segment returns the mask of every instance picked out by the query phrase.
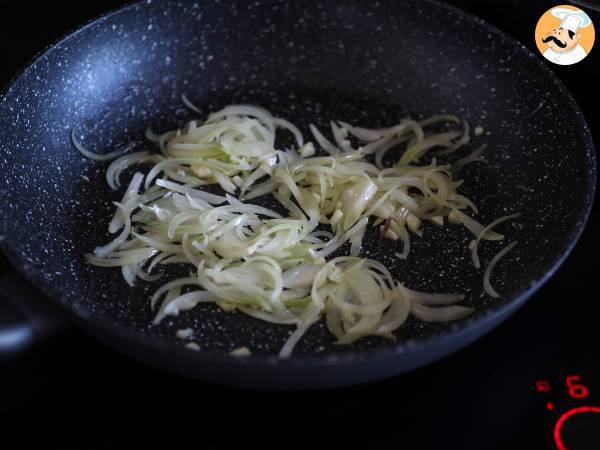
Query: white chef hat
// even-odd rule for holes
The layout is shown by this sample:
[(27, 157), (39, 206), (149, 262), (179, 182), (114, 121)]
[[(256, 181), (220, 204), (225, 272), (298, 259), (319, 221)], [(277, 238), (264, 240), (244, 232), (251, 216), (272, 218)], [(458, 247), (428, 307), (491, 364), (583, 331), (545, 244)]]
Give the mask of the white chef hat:
[(591, 23), (591, 19), (584, 11), (580, 10), (575, 11), (570, 9), (557, 7), (551, 10), (551, 14), (561, 20), (560, 27), (564, 29), (569, 30), (575, 33), (577, 32), (579, 28), (583, 28), (588, 27)]

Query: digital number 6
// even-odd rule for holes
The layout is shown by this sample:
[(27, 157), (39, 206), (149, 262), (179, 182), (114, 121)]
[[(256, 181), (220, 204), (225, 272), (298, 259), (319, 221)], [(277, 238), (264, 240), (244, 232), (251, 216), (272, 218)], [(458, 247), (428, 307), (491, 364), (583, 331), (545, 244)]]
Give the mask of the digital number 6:
[(577, 399), (586, 398), (588, 395), (588, 391), (587, 387), (583, 384), (579, 383), (582, 378), (578, 375), (566, 376), (566, 386), (567, 384), (569, 394), (572, 398)]

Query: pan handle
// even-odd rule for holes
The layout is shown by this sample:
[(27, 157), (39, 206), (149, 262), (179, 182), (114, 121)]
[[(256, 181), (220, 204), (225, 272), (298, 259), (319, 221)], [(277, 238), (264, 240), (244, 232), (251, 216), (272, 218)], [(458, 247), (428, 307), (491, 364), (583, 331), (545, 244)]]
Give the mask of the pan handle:
[(21, 275), (15, 272), (0, 278), (0, 358), (17, 354), (29, 348), (34, 344), (57, 334), (66, 329), (68, 321), (63, 311), (53, 304), (40, 293), (33, 288)]

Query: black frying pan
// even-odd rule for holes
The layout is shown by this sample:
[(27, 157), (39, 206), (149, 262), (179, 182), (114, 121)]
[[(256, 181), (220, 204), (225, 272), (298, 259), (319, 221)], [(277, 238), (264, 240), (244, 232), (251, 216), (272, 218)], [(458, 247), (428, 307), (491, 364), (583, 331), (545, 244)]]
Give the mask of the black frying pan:
[[(593, 201), (595, 178), (594, 148), (584, 118), (564, 86), (540, 60), (515, 41), (475, 17), (430, 1), (341, 2), (227, 1), (179, 2), (165, 0), (135, 4), (93, 21), (50, 48), (19, 75), (5, 91), (0, 104), (0, 239), (3, 249), (27, 281), (39, 288), (78, 324), (111, 345), (149, 363), (200, 379), (244, 386), (280, 388), (324, 387), (362, 382), (408, 371), (455, 351), (489, 331), (521, 306), (562, 263), (582, 231)], [(148, 298), (158, 284), (144, 284), (130, 290), (117, 271), (87, 266), (82, 255), (110, 238), (106, 231), (113, 200), (121, 198), (104, 183), (104, 165), (87, 160), (74, 150), (68, 136), (74, 127), (87, 137), (82, 144), (99, 153), (136, 139), (141, 149), (146, 126), (162, 131), (181, 125), (193, 116), (179, 101), (184, 92), (206, 113), (236, 101), (258, 104), (301, 125), (305, 132), (310, 121), (323, 125), (331, 118), (373, 126), (390, 125), (408, 114), (418, 117), (444, 112), (453, 113), (490, 132), (472, 144), (488, 142), (487, 162), (465, 169), (464, 193), (476, 200), (484, 223), (511, 212), (523, 213), (517, 224), (504, 230), (520, 243), (495, 269), (494, 285), (503, 295), (498, 301), (482, 295), (482, 272), (473, 269), (466, 246), (471, 238), (463, 228), (427, 226), (424, 239), (415, 238), (408, 263), (389, 258), (397, 249), (373, 235), (365, 243), (370, 256), (384, 261), (409, 287), (437, 292), (464, 292), (477, 313), (457, 323), (433, 325), (411, 320), (397, 333), (397, 342), (366, 338), (349, 347), (336, 346), (324, 326), (315, 326), (299, 344), (292, 359), (283, 361), (274, 356), (292, 330), (206, 306), (152, 328)], [(0, 346), (4, 352), (25, 346), (58, 327), (56, 312), (26, 288), (25, 280), (14, 276), (1, 282), (6, 297), (17, 298), (16, 305), (0, 301)], [(193, 326), (201, 352), (187, 350), (175, 336), (176, 329)], [(233, 358), (226, 353), (239, 346), (248, 346), (254, 353), (248, 358)], [(500, 249), (488, 244), (480, 252), (486, 262)]]

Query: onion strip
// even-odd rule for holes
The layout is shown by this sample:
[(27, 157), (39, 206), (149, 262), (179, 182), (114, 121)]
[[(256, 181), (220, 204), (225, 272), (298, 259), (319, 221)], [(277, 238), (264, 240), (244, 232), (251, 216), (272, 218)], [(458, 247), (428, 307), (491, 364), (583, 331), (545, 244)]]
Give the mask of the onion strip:
[(498, 262), (511, 250), (517, 245), (517, 241), (514, 241), (506, 246), (495, 255), (490, 262), (486, 268), (484, 274), (483, 280), (484, 290), (490, 297), (499, 298), (500, 296), (497, 292), (492, 286), (490, 280), (491, 275), (492, 271)]
[[(381, 224), (382, 237), (401, 241), (404, 250), (396, 256), (407, 259), (410, 251), (410, 233), (423, 235), (429, 221), (443, 225), (446, 220), (461, 224), (475, 235), (471, 249), (475, 267), (479, 267), (478, 247), (481, 240), (503, 240), (492, 228), (519, 215), (504, 216), (485, 226), (461, 211), (469, 208), (477, 215), (476, 205), (457, 191), (463, 181), (455, 178), (465, 164), (479, 160), (483, 147), (452, 164), (439, 164), (434, 156), (424, 165), (412, 164), (438, 146), (438, 154), (455, 152), (470, 141), (470, 126), (451, 115), (441, 115), (418, 121), (407, 118), (388, 128), (371, 129), (330, 121), (332, 141), (311, 124), (312, 141), (305, 142), (302, 132), (292, 122), (274, 116), (265, 109), (250, 105), (231, 105), (210, 114), (206, 120), (191, 120), (184, 127), (157, 135), (148, 128), (145, 135), (161, 152), (141, 151), (123, 156), (130, 147), (99, 156), (86, 150), (71, 131), (72, 144), (84, 155), (99, 162), (114, 158), (105, 175), (110, 189), (119, 189), (121, 173), (135, 164), (153, 163), (146, 174), (135, 172), (116, 209), (108, 231), (119, 236), (85, 257), (89, 263), (104, 267), (119, 267), (126, 282), (133, 287), (137, 280), (156, 281), (164, 272), (151, 274), (158, 265), (179, 264), (195, 268), (189, 276), (168, 282), (154, 292), (149, 304), (156, 313), (152, 324), (161, 326), (166, 316), (177, 316), (201, 303), (214, 303), (226, 311), (236, 310), (265, 322), (296, 326), (278, 353), (281, 358), (289, 358), (303, 335), (324, 315), (327, 327), (341, 346), (370, 335), (394, 339), (394, 333), (411, 315), (423, 321), (442, 322), (462, 319), (473, 312), (473, 308), (461, 305), (464, 295), (419, 292), (406, 288), (378, 261), (361, 257), (362, 243), (372, 217), (374, 226)], [(246, 203), (233, 195), (247, 199), (271, 194), (287, 211), (284, 215), (270, 208)], [(497, 297), (489, 281), (493, 266), (515, 245), (513, 241), (493, 258), (484, 273), (484, 289), (490, 296)], [(383, 168), (383, 159), (391, 148), (398, 148), (401, 156), (395, 167)], [(282, 150), (276, 141), (282, 130), (294, 137), (295, 145)], [(186, 107), (199, 115), (202, 111), (184, 94), (180, 97)], [(332, 257), (348, 243), (350, 256)], [(316, 142), (327, 155), (314, 156)], [(224, 195), (207, 192), (215, 185)], [(364, 158), (374, 153), (375, 164)]]
[(472, 259), (475, 267), (478, 269), (480, 268), (480, 261), (478, 253), (478, 248), (481, 240), (483, 236), (493, 228), (502, 223), (506, 221), (514, 219), (520, 216), (520, 214), (514, 214), (501, 217), (491, 223), (484, 228), (477, 236), (471, 250)]
[(114, 159), (122, 155), (130, 150), (137, 145), (134, 143), (130, 143), (124, 147), (105, 154), (98, 154), (90, 151), (84, 148), (77, 140), (75, 136), (75, 129), (73, 129), (71, 133), (71, 140), (75, 148), (82, 154), (89, 159), (96, 161), (106, 161)]

